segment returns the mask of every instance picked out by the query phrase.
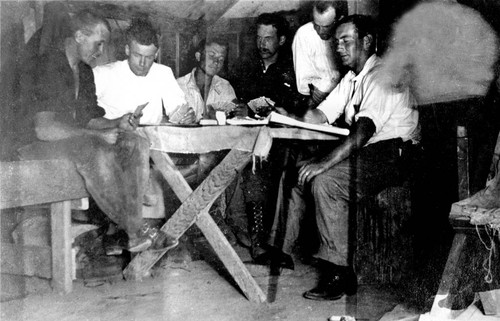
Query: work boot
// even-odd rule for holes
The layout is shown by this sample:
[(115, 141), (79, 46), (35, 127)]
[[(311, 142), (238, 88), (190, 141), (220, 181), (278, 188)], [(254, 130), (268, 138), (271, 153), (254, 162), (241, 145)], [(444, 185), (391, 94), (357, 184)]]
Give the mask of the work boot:
[(260, 256), (266, 253), (266, 250), (263, 248), (265, 235), (263, 217), (263, 206), (261, 202), (250, 202), (246, 204), (246, 212), (249, 218), (249, 230), (251, 245), (251, 255), (253, 259), (255, 259)]
[(178, 244), (178, 240), (162, 231), (156, 227), (151, 226), (149, 223), (144, 223), (140, 230), (132, 238), (129, 234), (128, 248), (126, 249), (130, 252), (140, 252), (144, 251), (148, 249), (160, 251), (164, 250), (168, 250), (174, 247)]
[(308, 299), (324, 301), (325, 300), (337, 300), (346, 295), (352, 295), (356, 293), (357, 289), (357, 278), (352, 268), (348, 266), (339, 266), (323, 260), (319, 267), (320, 277), (316, 287), (304, 293), (303, 296)]

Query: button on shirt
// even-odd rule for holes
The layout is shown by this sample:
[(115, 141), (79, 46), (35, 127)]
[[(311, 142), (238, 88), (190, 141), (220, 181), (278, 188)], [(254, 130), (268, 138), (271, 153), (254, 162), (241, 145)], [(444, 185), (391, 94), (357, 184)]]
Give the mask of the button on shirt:
[(411, 96), (408, 89), (401, 92), (382, 86), (378, 72), (379, 58), (373, 54), (366, 62), (361, 72), (357, 75), (350, 70), (325, 100), (317, 108), (324, 113), (329, 123), (333, 123), (344, 113), (346, 123), (350, 125), (361, 117), (366, 117), (371, 119), (375, 125), (376, 131), (367, 144), (400, 137), (405, 141), (410, 140), (416, 141), (419, 136), (418, 118), (419, 119), (418, 111), (414, 108), (414, 101)]
[(186, 103), (184, 94), (178, 85), (170, 68), (164, 65), (154, 63), (146, 76), (142, 77), (136, 75), (131, 71), (127, 60), (115, 62), (93, 68), (96, 86), (96, 92), (99, 106), (103, 107), (106, 111), (105, 118), (112, 119), (118, 118), (127, 113), (133, 113), (138, 106), (148, 102), (148, 104), (142, 111), (143, 115), (140, 120), (140, 124), (157, 124), (161, 122), (164, 110), (166, 115), (170, 116), (182, 105)]
[(292, 46), (294, 66), (296, 77), (298, 91), (304, 95), (310, 95), (310, 91), (308, 84), (310, 83), (317, 87), (320, 91), (328, 93), (333, 89), (340, 76), (338, 69), (335, 63), (332, 48), (332, 39), (326, 40), (322, 40), (314, 29), (313, 23), (309, 22), (298, 29), (294, 37)]
[[(215, 75), (212, 80), (208, 95), (206, 102), (206, 105), (211, 105), (216, 110), (231, 110), (235, 107), (231, 103), (236, 97), (235, 91), (228, 81), (216, 75)], [(177, 83), (184, 93), (188, 104), (195, 112), (197, 122), (202, 118), (204, 110), (205, 102), (196, 83), (195, 72), (196, 68), (194, 68), (191, 73), (177, 79)]]

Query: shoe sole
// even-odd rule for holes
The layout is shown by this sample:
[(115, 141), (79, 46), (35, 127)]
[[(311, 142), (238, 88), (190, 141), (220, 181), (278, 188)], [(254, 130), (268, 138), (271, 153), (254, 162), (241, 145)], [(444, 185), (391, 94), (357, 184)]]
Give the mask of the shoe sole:
[(303, 295), (304, 298), (312, 300), (321, 301), (332, 301), (341, 299), (344, 295), (348, 296), (356, 294), (355, 293), (355, 292), (350, 294), (344, 293), (343, 293), (340, 295), (334, 297), (328, 296), (323, 297), (314, 295), (307, 292), (306, 291)]
[(148, 249), (152, 244), (152, 242), (147, 242), (140, 244), (134, 247), (128, 248), (128, 251), (131, 252), (142, 252)]
[(123, 249), (120, 247), (107, 247), (105, 250), (107, 256), (117, 256), (122, 254), (123, 253)]

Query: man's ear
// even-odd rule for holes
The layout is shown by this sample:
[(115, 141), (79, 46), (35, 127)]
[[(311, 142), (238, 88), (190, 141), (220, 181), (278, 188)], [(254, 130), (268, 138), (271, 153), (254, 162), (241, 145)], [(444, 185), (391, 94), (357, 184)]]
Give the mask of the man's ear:
[(125, 47), (125, 52), (128, 57), (130, 54), (130, 49), (128, 44), (126, 44)]
[(283, 36), (280, 36), (279, 40), (279, 44), (280, 46), (284, 45), (286, 40), (286, 36), (285, 35), (281, 35)]
[(199, 62), (200, 62), (201, 58), (201, 53), (200, 52), (196, 52), (195, 55), (196, 60)]
[(83, 34), (81, 30), (77, 30), (74, 35), (75, 35), (75, 41), (78, 43), (82, 43), (85, 35)]
[(372, 45), (373, 41), (373, 36), (369, 34), (367, 34), (367, 35), (363, 37), (363, 47), (365, 50), (369, 50)]

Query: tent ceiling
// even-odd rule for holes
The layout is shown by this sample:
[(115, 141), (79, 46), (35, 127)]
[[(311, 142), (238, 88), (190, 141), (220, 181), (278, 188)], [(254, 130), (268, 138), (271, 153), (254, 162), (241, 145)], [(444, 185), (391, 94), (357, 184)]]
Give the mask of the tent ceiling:
[(255, 17), (264, 12), (283, 11), (288, 11), (298, 9), (306, 0), (174, 0), (152, 1), (120, 1), (98, 0), (92, 0), (88, 1), (67, 1), (68, 5), (75, 11), (84, 7), (93, 6), (97, 8), (100, 12), (109, 18), (122, 19), (126, 19), (139, 14), (146, 14), (161, 23), (161, 19), (186, 19), (198, 21), (203, 19), (209, 24), (216, 22), (219, 18), (236, 18)]

